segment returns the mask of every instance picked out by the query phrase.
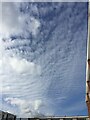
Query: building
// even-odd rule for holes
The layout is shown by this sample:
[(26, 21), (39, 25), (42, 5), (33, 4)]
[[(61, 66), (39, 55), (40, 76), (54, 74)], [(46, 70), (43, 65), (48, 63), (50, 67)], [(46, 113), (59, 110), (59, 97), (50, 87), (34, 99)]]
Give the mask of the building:
[(0, 111), (0, 120), (16, 120), (16, 116), (7, 112)]
[(88, 10), (89, 8), (88, 13), (88, 37), (87, 50), (87, 64), (86, 77), (86, 102), (88, 110), (88, 114), (90, 118), (90, 2), (89, 5)]
[(7, 112), (0, 111), (0, 120), (89, 120), (89, 117), (87, 116), (77, 116), (65, 117), (67, 116), (63, 117), (55, 117), (53, 116), (47, 117), (33, 118), (16, 118), (16, 116)]
[(90, 120), (88, 117), (89, 116), (74, 116), (70, 117), (50, 117), (36, 118), (16, 118), (16, 120)]

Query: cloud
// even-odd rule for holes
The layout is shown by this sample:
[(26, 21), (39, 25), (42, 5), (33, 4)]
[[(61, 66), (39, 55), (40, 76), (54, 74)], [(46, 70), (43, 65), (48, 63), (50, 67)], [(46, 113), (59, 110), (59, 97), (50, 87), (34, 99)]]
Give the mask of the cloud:
[(42, 103), (42, 101), (40, 100), (36, 100), (35, 103), (34, 109), (37, 110), (38, 110), (38, 109)]
[(0, 60), (0, 69), (2, 66), (2, 60)]
[[(0, 59), (0, 64), (1, 72), (4, 72), (5, 69), (9, 69), (10, 70), (11, 69), (17, 73), (21, 74), (21, 73), (25, 74), (25, 73), (29, 74), (28, 73), (31, 75), (40, 75), (41, 73), (41, 69), (40, 65), (38, 65), (33, 62), (27, 61), (26, 59), (22, 59), (14, 57), (8, 57), (6, 61), (6, 57), (4, 57), (1, 61)], [(8, 61), (8, 65), (7, 63)]]
[(37, 34), (38, 30), (38, 29), (40, 26), (40, 22), (32, 16), (28, 15), (29, 14), (24, 15), (23, 13), (20, 13), (20, 9), (18, 4), (13, 3), (9, 4), (8, 2), (6, 3), (2, 3), (2, 13), (4, 14), (0, 14), (0, 18), (3, 18), (1, 19), (0, 20), (0, 27), (1, 25), (0, 29), (0, 33), (1, 33), (3, 37), (9, 37), (13, 35), (22, 35), (24, 32), (24, 36), (27, 36), (25, 37), (29, 36), (30, 33), (35, 36)]
[[(73, 106), (75, 102), (77, 96), (77, 101), (82, 99), (85, 100), (83, 96), (85, 91), (85, 69), (86, 51), (87, 25), (87, 11), (86, 4), (80, 3), (74, 4), (76, 3), (3, 3), (3, 16), (4, 20), (0, 22), (2, 25), (3, 31), (0, 30), (2, 33), (2, 38), (0, 35), (0, 46), (1, 44), (0, 51), (0, 87), (2, 87), (1, 93), (3, 97), (3, 102), (0, 101), (0, 106), (3, 105), (3, 110), (14, 111), (15, 109), (15, 114), (20, 117), (24, 117), (35, 116), (42, 114), (47, 115), (61, 115), (63, 114), (62, 110), (68, 114), (66, 103)], [(79, 108), (75, 108), (75, 112)], [(73, 98), (73, 100), (70, 99)]]
[(0, 88), (0, 93), (3, 93), (10, 92), (10, 86), (8, 86), (3, 89), (2, 90), (3, 85), (3, 83), (0, 87), (1, 89)]
[(6, 98), (5, 100), (7, 103), (12, 105), (13, 106), (18, 106), (19, 108), (19, 112), (20, 110), (19, 116), (26, 117), (32, 117), (37, 116), (41, 116), (40, 112), (39, 114), (39, 109), (42, 104), (43, 104), (41, 100), (38, 100), (30, 101), (31, 100), (27, 101), (23, 100), (24, 99), (16, 98)]
[(40, 75), (41, 73), (41, 67), (40, 66), (35, 64), (32, 62), (30, 62), (24, 59), (18, 60), (20, 59), (14, 58), (10, 58), (9, 60), (10, 62), (10, 66), (11, 64), (12, 69), (19, 73), (28, 73), (32, 75)]

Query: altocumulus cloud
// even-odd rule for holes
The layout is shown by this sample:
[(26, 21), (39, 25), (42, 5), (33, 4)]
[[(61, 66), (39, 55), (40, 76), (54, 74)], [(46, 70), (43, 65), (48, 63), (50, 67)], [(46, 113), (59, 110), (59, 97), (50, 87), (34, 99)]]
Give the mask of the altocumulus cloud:
[(9, 37), (14, 34), (14, 35), (23, 34), (24, 32), (24, 36), (27, 35), (25, 36), (29, 35), (27, 33), (27, 31), (30, 32), (35, 35), (37, 34), (37, 30), (40, 25), (39, 21), (34, 18), (34, 17), (27, 14), (23, 14), (19, 12), (21, 11), (18, 9), (19, 5), (17, 5), (14, 3), (8, 4), (10, 3), (2, 3), (2, 13), (0, 14), (0, 18), (3, 18), (1, 19), (0, 20), (0, 27), (1, 25), (0, 31), (3, 31), (1, 32), (4, 37)]
[[(83, 104), (83, 108), (81, 111), (80, 108), (82, 107), (82, 103), (84, 103), (85, 83), (85, 66), (86, 54), (87, 22), (87, 3), (32, 3), (24, 2), (18, 3), (2, 3), (2, 14), (0, 14), (0, 18), (2, 17), (2, 20), (0, 19), (0, 46), (1, 44), (0, 51), (0, 98), (0, 109), (7, 111), (11, 111), (19, 117), (32, 117), (46, 115), (65, 115), (77, 114), (77, 108), (79, 113), (86, 114), (85, 110), (86, 110), (85, 104)], [(75, 109), (71, 109), (74, 104), (76, 105)]]

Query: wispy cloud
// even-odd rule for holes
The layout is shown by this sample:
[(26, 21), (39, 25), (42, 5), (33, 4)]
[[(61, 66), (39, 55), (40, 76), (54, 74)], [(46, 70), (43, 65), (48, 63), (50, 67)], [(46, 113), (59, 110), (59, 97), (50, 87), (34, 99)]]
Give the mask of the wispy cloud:
[(1, 103), (4, 110), (12, 111), (20, 117), (26, 117), (42, 115), (42, 114), (47, 115), (62, 115), (64, 110), (68, 114), (67, 108), (69, 107), (65, 104), (68, 104), (71, 111), (74, 103), (77, 107), (73, 111), (76, 115), (76, 111), (78, 108), (77, 101), (84, 101), (85, 85), (85, 70), (86, 50), (87, 28), (87, 3), (76, 3), (78, 4), (72, 3), (2, 3), (2, 21), (0, 21), (0, 25), (2, 25), (2, 30), (0, 27), (0, 34), (2, 34), (0, 42), (1, 47), (0, 48), (0, 86), (1, 88), (0, 93), (3, 98)]

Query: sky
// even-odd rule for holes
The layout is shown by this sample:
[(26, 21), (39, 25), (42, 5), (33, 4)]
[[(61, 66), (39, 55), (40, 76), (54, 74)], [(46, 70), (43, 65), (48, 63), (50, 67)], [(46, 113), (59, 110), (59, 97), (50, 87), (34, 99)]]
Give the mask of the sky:
[(87, 115), (87, 109), (85, 101), (85, 95), (86, 65), (86, 59), (87, 37), (87, 21), (88, 7), (87, 9), (88, 4), (84, 2), (83, 3), (79, 2), (78, 3), (70, 2), (56, 2), (58, 3), (52, 2), (33, 2), (1, 2), (0, 7), (2, 11), (0, 11), (0, 55), (0, 109), (14, 114), (20, 117), (26, 117), (49, 116), (60, 116), (83, 115)]

